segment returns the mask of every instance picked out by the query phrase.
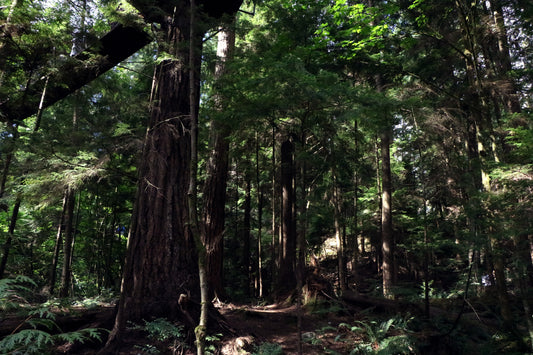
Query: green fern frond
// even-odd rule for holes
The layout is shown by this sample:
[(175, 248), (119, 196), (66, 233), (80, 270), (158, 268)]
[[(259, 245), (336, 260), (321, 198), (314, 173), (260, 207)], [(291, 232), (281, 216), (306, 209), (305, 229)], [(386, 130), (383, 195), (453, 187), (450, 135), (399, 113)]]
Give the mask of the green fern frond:
[(44, 328), (50, 331), (54, 330), (55, 329), (61, 331), (61, 330), (57, 324), (52, 319), (40, 318), (31, 318), (26, 321), (26, 323), (35, 329), (40, 328)]
[(93, 328), (84, 329), (72, 332), (58, 334), (53, 336), (53, 339), (62, 341), (72, 343), (78, 342), (83, 343), (88, 340), (92, 339), (96, 340), (101, 341), (101, 329)]
[(31, 293), (31, 287), (36, 287), (37, 285), (32, 279), (26, 276), (19, 275), (14, 278), (8, 278), (0, 279), (0, 310), (6, 311), (7, 310), (17, 309), (21, 307), (20, 305), (23, 304), (28, 303), (26, 299), (21, 294), (27, 293)]
[(36, 353), (37, 350), (54, 343), (51, 335), (44, 331), (33, 329), (26, 329), (4, 337), (0, 342), (0, 354), (16, 353), (31, 354)]

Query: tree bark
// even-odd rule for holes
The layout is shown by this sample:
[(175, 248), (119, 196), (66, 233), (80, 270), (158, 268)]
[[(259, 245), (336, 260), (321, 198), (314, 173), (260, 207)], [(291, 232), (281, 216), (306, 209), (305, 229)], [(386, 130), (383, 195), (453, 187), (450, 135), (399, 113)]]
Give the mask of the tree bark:
[[(191, 123), (189, 49), (184, 45), (189, 39), (190, 21), (188, 8), (176, 10), (177, 17), (166, 28), (166, 49), (174, 58), (164, 60), (155, 68), (151, 116), (145, 138), (139, 174), (139, 182), (128, 243), (126, 261), (124, 269), (120, 302), (114, 328), (109, 338), (108, 345), (119, 339), (127, 321), (137, 322), (146, 317), (164, 317), (183, 320), (189, 327), (196, 327), (183, 304), (179, 304), (180, 294), (194, 300), (200, 300), (197, 250), (190, 228), (188, 196), (191, 152)], [(197, 40), (195, 50), (200, 53), (201, 41)], [(199, 68), (199, 61), (196, 61), (194, 70)]]
[(56, 280), (56, 272), (59, 259), (60, 250), (62, 245), (62, 239), (64, 228), (64, 223), (66, 210), (67, 198), (66, 192), (63, 199), (63, 205), (61, 213), (58, 224), (56, 238), (52, 260), (52, 262), (50, 266), (48, 283), (49, 287), (49, 291), (51, 295), (54, 293)]
[(392, 183), (390, 161), (391, 132), (388, 130), (381, 135), (381, 149), (382, 171), (382, 234), (382, 258), (383, 296), (390, 299), (394, 297), (393, 290), (394, 279), (393, 254), (393, 236), (392, 213)]
[(258, 208), (257, 217), (258, 228), (257, 239), (257, 266), (258, 270), (257, 274), (256, 291), (259, 298), (263, 298), (263, 286), (262, 263), (262, 226), (263, 204), (263, 191), (260, 179), (260, 165), (259, 144), (258, 135), (256, 131), (256, 160), (255, 173), (257, 192), (257, 204)]
[(71, 261), (73, 240), (75, 231), (74, 228), (74, 217), (75, 195), (75, 190), (70, 186), (66, 188), (65, 197), (66, 204), (65, 205), (64, 233), (63, 254), (63, 264), (61, 276), (61, 286), (59, 292), (59, 297), (68, 297), (70, 288), (70, 284), (72, 272)]
[[(225, 299), (223, 264), (223, 239), (225, 219), (225, 209), (228, 167), (229, 145), (228, 137), (229, 133), (229, 126), (221, 119), (213, 119), (210, 123), (210, 156), (207, 166), (207, 176), (203, 191), (202, 241), (206, 247), (206, 265), (209, 284), (209, 298)], [(232, 20), (228, 26), (222, 27), (218, 35), (217, 54), (218, 59), (215, 71), (215, 76), (218, 81), (226, 72), (226, 62), (232, 58), (235, 42), (234, 24)], [(217, 110), (222, 114), (224, 106), (224, 98), (217, 94), (216, 102)]]
[(342, 202), (339, 193), (339, 188), (337, 182), (337, 178), (334, 172), (333, 174), (333, 197), (331, 201), (334, 209), (334, 223), (336, 243), (337, 253), (338, 274), (339, 282), (339, 287), (341, 291), (347, 290), (345, 259), (344, 245), (342, 236), (341, 219), (341, 206)]
[(247, 296), (250, 295), (250, 287), (251, 275), (250, 271), (251, 263), (251, 178), (249, 173), (245, 172), (244, 182), (245, 186), (244, 185), (245, 192), (243, 209), (244, 215), (242, 229), (242, 244), (243, 242), (241, 268), (242, 266), (242, 288)]
[(281, 228), (282, 228), (280, 248), (280, 258), (279, 273), (276, 291), (279, 296), (284, 296), (293, 291), (296, 285), (295, 271), (296, 255), (296, 234), (294, 210), (295, 203), (293, 186), (294, 178), (293, 155), (294, 149), (294, 145), (290, 136), (281, 144), (281, 175), (282, 205), (282, 219)]

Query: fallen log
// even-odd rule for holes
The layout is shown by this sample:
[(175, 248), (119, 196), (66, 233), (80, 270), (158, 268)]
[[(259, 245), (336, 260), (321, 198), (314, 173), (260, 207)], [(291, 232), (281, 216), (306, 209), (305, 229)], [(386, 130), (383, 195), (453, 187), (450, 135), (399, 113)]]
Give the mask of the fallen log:
[[(139, 50), (152, 41), (151, 36), (139, 27), (117, 24), (109, 32), (86, 49), (75, 56), (69, 58), (60, 68), (49, 75), (43, 77), (32, 83), (20, 93), (7, 98), (0, 98), (0, 121), (19, 123), (22, 120), (38, 112), (39, 106), (43, 109), (54, 104), (106, 72)], [(46, 89), (44, 97), (42, 92)]]

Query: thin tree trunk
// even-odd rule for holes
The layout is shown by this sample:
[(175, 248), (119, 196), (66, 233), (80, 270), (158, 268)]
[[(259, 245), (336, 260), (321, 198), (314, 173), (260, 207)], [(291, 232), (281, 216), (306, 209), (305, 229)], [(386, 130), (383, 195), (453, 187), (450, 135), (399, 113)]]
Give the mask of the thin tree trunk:
[(338, 184), (336, 175), (333, 172), (333, 194), (331, 202), (333, 206), (334, 212), (334, 220), (335, 236), (336, 240), (338, 272), (339, 283), (339, 287), (341, 291), (345, 291), (347, 289), (344, 246), (342, 235), (341, 220), (341, 206), (342, 202), (340, 197)]
[(21, 199), (19, 195), (17, 198), (12, 211), (10, 222), (8, 229), (8, 235), (3, 247), (3, 251), (2, 258), (0, 261), (0, 279), (3, 278), (5, 271), (8, 258), (13, 238), (19, 211), (21, 203)]
[(501, 96), (508, 112), (519, 113), (522, 111), (517, 92), (516, 85), (509, 75), (512, 69), (511, 59), (509, 49), (509, 45), (506, 26), (503, 13), (503, 9), (501, 0), (490, 0), (490, 5), (492, 14), (492, 18), (495, 26), (493, 28), (496, 33), (497, 42), (498, 46), (496, 67), (499, 75), (508, 85), (502, 85), (504, 88)]
[[(271, 248), (271, 255), (270, 276), (273, 281), (276, 276), (276, 265), (278, 262), (278, 257), (279, 251), (277, 251), (276, 244), (277, 225), (276, 222), (276, 196), (277, 198), (276, 189), (276, 131), (274, 125), (272, 128), (272, 142), (271, 175), (271, 182), (272, 186), (271, 191), (271, 208), (272, 212), (271, 217), (271, 227), (272, 231)], [(271, 286), (271, 291), (274, 291), (274, 283)]]
[(248, 172), (245, 172), (244, 183), (244, 188), (245, 192), (243, 210), (243, 219), (241, 239), (243, 244), (242, 251), (241, 267), (242, 269), (242, 288), (247, 296), (250, 295), (250, 289), (251, 279), (250, 275), (251, 257), (251, 180)]
[(49, 290), (50, 294), (54, 294), (56, 279), (56, 273), (57, 267), (59, 260), (59, 256), (62, 245), (62, 238), (64, 230), (64, 224), (66, 211), (67, 197), (66, 190), (63, 199), (63, 204), (61, 214), (59, 219), (54, 249), (52, 261), (49, 272)]
[(65, 228), (64, 232), (63, 255), (63, 264), (61, 276), (61, 286), (59, 292), (59, 297), (68, 297), (70, 288), (70, 284), (72, 272), (71, 267), (72, 258), (71, 258), (74, 235), (74, 218), (75, 196), (75, 190), (71, 187), (67, 187), (65, 195), (66, 202), (65, 209), (65, 218), (64, 222)]
[[(202, 240), (206, 247), (206, 266), (210, 289), (209, 298), (225, 299), (223, 264), (223, 240), (225, 217), (225, 209), (228, 167), (229, 145), (228, 137), (231, 127), (222, 119), (215, 119), (210, 122), (210, 144), (211, 154), (207, 166), (207, 176), (203, 192)], [(227, 63), (233, 56), (235, 41), (234, 21), (230, 21), (227, 25), (221, 28), (218, 36), (217, 55), (218, 59), (215, 70), (215, 79), (220, 80), (227, 71)], [(222, 113), (224, 109), (224, 98), (218, 95), (215, 99), (218, 111)]]
[(260, 165), (259, 144), (258, 135), (256, 131), (256, 165), (255, 169), (257, 193), (257, 200), (258, 212), (257, 221), (258, 225), (257, 242), (257, 254), (258, 258), (257, 263), (258, 270), (257, 277), (257, 294), (259, 298), (263, 298), (263, 287), (262, 264), (262, 226), (263, 204), (263, 191), (260, 178)]
[(381, 150), (382, 172), (382, 255), (383, 297), (391, 299), (394, 297), (393, 288), (394, 284), (393, 255), (394, 248), (393, 241), (392, 214), (392, 185), (390, 161), (390, 155), (391, 133), (387, 130), (381, 137)]

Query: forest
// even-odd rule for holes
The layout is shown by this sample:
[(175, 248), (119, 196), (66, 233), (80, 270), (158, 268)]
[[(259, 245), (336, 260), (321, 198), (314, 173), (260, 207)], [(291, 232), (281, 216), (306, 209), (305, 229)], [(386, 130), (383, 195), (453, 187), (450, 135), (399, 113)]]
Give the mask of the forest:
[(60, 0), (0, 0), (0, 354), (533, 354), (533, 4), (528, 0)]

